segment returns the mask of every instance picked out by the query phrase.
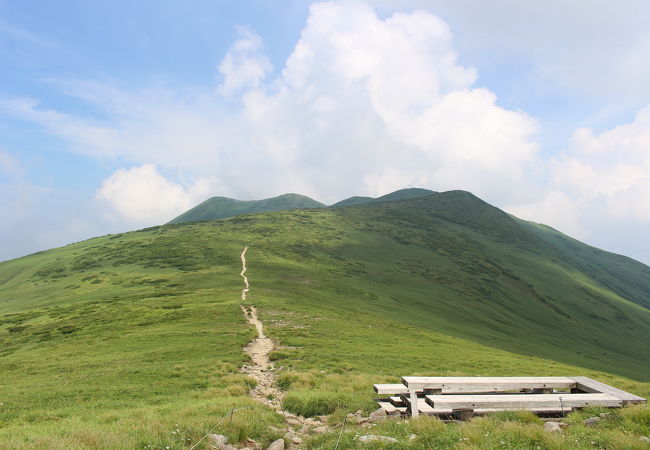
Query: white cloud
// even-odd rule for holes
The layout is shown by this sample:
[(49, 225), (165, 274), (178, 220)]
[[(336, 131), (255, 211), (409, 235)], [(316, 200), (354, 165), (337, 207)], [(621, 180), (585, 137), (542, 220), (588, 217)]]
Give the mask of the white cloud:
[(149, 225), (167, 222), (209, 196), (214, 187), (208, 180), (198, 180), (187, 188), (160, 175), (153, 164), (144, 164), (140, 166), (118, 170), (105, 180), (97, 194), (98, 199), (105, 202), (124, 219), (132, 223), (137, 223)]
[(240, 27), (239, 30), (240, 37), (231, 47), (224, 58), (218, 66), (219, 72), (223, 78), (222, 82), (218, 87), (218, 92), (224, 95), (230, 95), (246, 89), (255, 88), (259, 87), (261, 83), (272, 70), (272, 65), (268, 57), (262, 52), (263, 44), (261, 37), (253, 32), (247, 27)]
[(498, 107), (496, 96), (486, 89), (474, 88), (475, 69), (458, 64), (450, 29), (444, 21), (428, 12), (397, 13), (383, 19), (368, 5), (357, 2), (330, 2), (311, 5), (308, 21), (282, 71), (273, 79), (264, 79), (268, 72), (260, 38), (246, 29), (219, 65), (224, 78), (219, 91), (232, 95), (228, 102), (212, 91), (179, 87), (153, 86), (143, 90), (128, 91), (104, 84), (78, 81), (63, 84), (67, 93), (90, 102), (111, 119), (100, 122), (42, 108), (37, 102), (21, 99), (0, 104), (5, 111), (42, 124), (47, 130), (68, 142), (72, 151), (101, 158), (116, 157), (134, 164), (153, 162), (163, 168), (221, 181), (234, 195), (246, 198), (264, 197), (294, 190), (330, 203), (352, 194), (371, 194), (415, 184), (441, 190), (463, 188), (495, 201), (520, 197), (526, 188), (512, 189), (512, 184), (527, 185), (526, 170), (536, 162), (536, 122), (524, 113)]
[(458, 36), (457, 43), (464, 56), (484, 67), (505, 63), (509, 64), (525, 62), (535, 77), (550, 80), (575, 92), (581, 92), (592, 98), (604, 98), (618, 102), (622, 100), (635, 102), (650, 96), (650, 57), (650, 3), (645, 0), (618, 0), (615, 7), (609, 0), (548, 0), (541, 2), (514, 0), (493, 0), (489, 2), (478, 2), (474, 0), (373, 0), (373, 5), (383, 10), (423, 8), (434, 11), (452, 24)]
[(587, 239), (597, 245), (611, 248), (614, 244), (618, 251), (648, 260), (650, 256), (650, 250), (645, 244), (645, 236), (641, 237), (644, 245), (639, 245), (640, 236), (636, 233), (627, 233), (622, 230), (645, 229), (650, 226), (650, 105), (639, 111), (632, 122), (598, 133), (586, 127), (575, 131), (565, 152), (549, 161), (550, 175), (547, 193), (534, 203), (512, 207), (510, 211), (522, 217), (549, 224), (582, 239)]

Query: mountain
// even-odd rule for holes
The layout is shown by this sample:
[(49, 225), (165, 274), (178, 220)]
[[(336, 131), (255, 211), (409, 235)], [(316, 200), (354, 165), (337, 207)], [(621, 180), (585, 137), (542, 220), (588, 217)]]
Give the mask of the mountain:
[(332, 207), (349, 206), (371, 203), (390, 201), (397, 201), (426, 196), (437, 193), (428, 189), (416, 188), (406, 188), (385, 195), (377, 198), (358, 196), (351, 197), (331, 205)]
[(299, 194), (290, 193), (267, 199), (251, 201), (245, 201), (224, 197), (213, 197), (205, 201), (170, 221), (170, 224), (220, 219), (243, 214), (247, 214), (288, 210), (302, 208), (320, 208), (325, 207), (325, 205), (310, 198)]
[[(299, 209), (161, 226), (132, 232), (95, 238), (0, 264), (0, 448), (182, 448), (214, 431), (242, 444), (249, 437), (265, 445), (282, 436), (283, 417), (251, 399), (249, 391), (255, 382), (239, 369), (250, 360), (242, 350), (256, 335), (239, 308), (241, 304), (254, 304), (276, 349), (271, 353), (285, 410), (308, 416), (333, 413), (330, 431), (310, 438), (309, 448), (334, 448), (347, 412), (374, 410), (372, 383), (397, 382), (402, 375), (499, 376), (585, 375), (645, 397), (650, 396), (650, 290), (647, 265), (584, 245), (547, 227), (519, 220), (461, 190), (389, 201), (376, 201), (344, 207)], [(435, 423), (376, 426), (372, 432), (395, 433), (396, 438), (417, 434), (417, 440), (394, 448), (452, 448), (462, 439), (483, 436), (471, 445), (498, 448), (507, 440), (516, 448), (588, 448), (591, 441), (608, 448), (636, 448), (640, 434), (650, 434), (647, 405), (616, 412), (595, 429), (583, 427), (580, 413), (567, 419), (575, 428), (549, 438), (534, 417), (509, 415), (447, 428)], [(367, 432), (348, 422), (339, 448), (356, 448), (355, 434)], [(247, 277), (251, 289), (242, 301), (242, 252), (246, 246)]]

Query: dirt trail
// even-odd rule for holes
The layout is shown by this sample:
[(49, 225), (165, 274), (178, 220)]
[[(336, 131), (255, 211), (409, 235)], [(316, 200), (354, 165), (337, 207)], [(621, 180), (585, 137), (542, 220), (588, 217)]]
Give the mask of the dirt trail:
[[(257, 383), (256, 387), (251, 390), (250, 394), (255, 400), (272, 408), (284, 417), (287, 424), (285, 439), (289, 442), (289, 449), (294, 449), (299, 447), (306, 435), (312, 432), (323, 432), (330, 430), (325, 421), (298, 416), (282, 409), (281, 404), (283, 392), (277, 387), (277, 376), (274, 365), (269, 358), (270, 353), (274, 350), (275, 346), (272, 340), (265, 336), (262, 322), (257, 315), (257, 310), (254, 305), (246, 306), (242, 304), (241, 309), (248, 322), (256, 328), (258, 337), (249, 342), (243, 350), (251, 357), (251, 363), (244, 365), (240, 370), (255, 379)], [(240, 274), (243, 279), (244, 285), (241, 295), (242, 300), (246, 300), (250, 288), (246, 273), (247, 269), (246, 262), (246, 253), (249, 247), (245, 247), (241, 254), (242, 270)]]
[[(240, 256), (242, 264), (242, 270), (240, 275), (243, 279), (244, 283), (244, 288), (242, 289), (241, 298), (242, 300), (246, 300), (247, 294), (249, 292), (250, 288), (248, 280), (245, 274), (247, 270), (246, 261), (246, 253), (248, 249), (248, 246), (245, 246)], [(259, 333), (259, 328), (258, 331)]]
[[(277, 376), (274, 371), (274, 365), (270, 362), (269, 357), (274, 348), (273, 341), (265, 336), (262, 322), (258, 318), (255, 306), (247, 306), (241, 305), (241, 309), (249, 323), (255, 327), (257, 331), (258, 337), (251, 341), (243, 350), (251, 357), (251, 364), (244, 365), (241, 370), (251, 376), (257, 381), (257, 385), (251, 392), (251, 396), (258, 401), (267, 405), (278, 411), (280, 410), (280, 404), (282, 393), (276, 384), (276, 380)], [(246, 274), (247, 269), (246, 260), (246, 253), (249, 247), (245, 246), (240, 256), (242, 265), (242, 269), (240, 275), (243, 279), (244, 285), (241, 295), (241, 299), (245, 301), (250, 290), (250, 286)]]
[(278, 411), (280, 410), (282, 392), (276, 385), (277, 376), (274, 371), (274, 366), (269, 359), (269, 355), (274, 348), (272, 340), (266, 337), (263, 332), (263, 324), (257, 317), (257, 309), (253, 306), (246, 307), (242, 305), (241, 308), (249, 323), (257, 328), (258, 337), (251, 341), (243, 350), (250, 356), (252, 363), (243, 366), (241, 370), (254, 378), (258, 383), (256, 387), (251, 390), (251, 396), (258, 401), (265, 404)]

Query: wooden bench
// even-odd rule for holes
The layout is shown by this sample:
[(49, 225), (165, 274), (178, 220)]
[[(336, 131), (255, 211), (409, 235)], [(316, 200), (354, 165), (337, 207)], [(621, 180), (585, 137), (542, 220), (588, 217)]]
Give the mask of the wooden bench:
[(388, 414), (408, 414), (416, 418), (419, 414), (442, 415), (451, 415), (454, 410), (471, 410), (475, 414), (485, 414), (498, 411), (529, 410), (538, 413), (565, 413), (577, 408), (588, 406), (619, 407), (631, 403), (645, 403), (645, 399), (586, 377), (402, 377), (402, 384), (377, 384), (373, 387), (378, 394), (391, 396), (377, 401)]

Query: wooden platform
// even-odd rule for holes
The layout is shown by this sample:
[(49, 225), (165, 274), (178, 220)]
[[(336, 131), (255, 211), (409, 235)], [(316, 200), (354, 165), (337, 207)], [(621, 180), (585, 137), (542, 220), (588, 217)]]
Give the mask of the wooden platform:
[(402, 384), (375, 384), (374, 388), (377, 394), (390, 396), (377, 401), (388, 414), (433, 415), (451, 415), (456, 409), (472, 410), (474, 415), (478, 415), (501, 411), (527, 410), (540, 414), (567, 413), (574, 409), (589, 406), (618, 407), (632, 403), (645, 403), (645, 399), (586, 377), (407, 377), (402, 377)]

